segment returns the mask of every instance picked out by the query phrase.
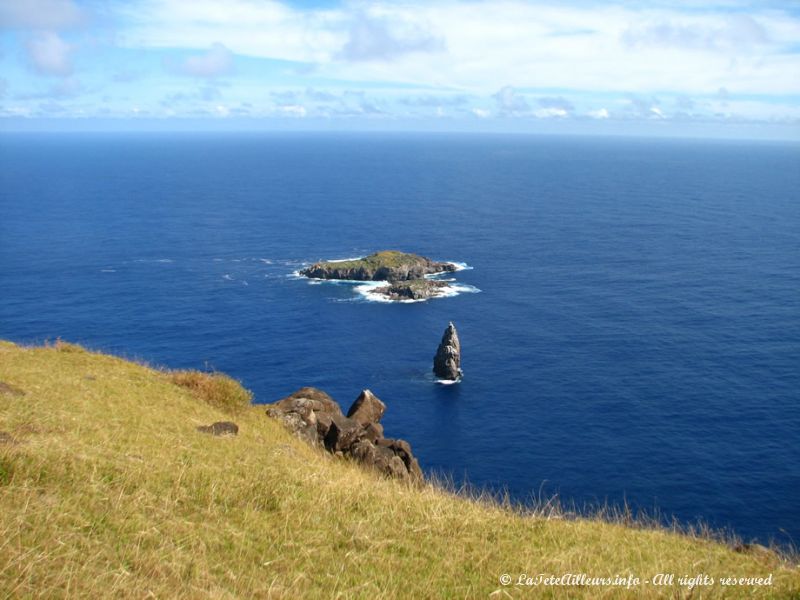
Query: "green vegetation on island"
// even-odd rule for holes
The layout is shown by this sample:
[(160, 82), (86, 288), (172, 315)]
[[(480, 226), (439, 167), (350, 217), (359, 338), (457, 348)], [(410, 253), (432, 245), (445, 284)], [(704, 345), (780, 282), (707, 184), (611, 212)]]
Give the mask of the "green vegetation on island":
[[(29, 348), (0, 341), (0, 596), (11, 598), (519, 598), (797, 598), (800, 593), (800, 570), (784, 558), (760, 547), (732, 549), (728, 543), (635, 522), (576, 518), (547, 503), (525, 513), (504, 503), (452, 493), (429, 481), (418, 485), (387, 477), (304, 443), (266, 414), (266, 407), (250, 404), (250, 394), (225, 375), (161, 370), (66, 344)], [(582, 585), (520, 586), (520, 575), (560, 577), (567, 572), (591, 577), (652, 578), (659, 574), (674, 574), (673, 584), (611, 587)], [(770, 578), (771, 584), (721, 586), (720, 577)], [(716, 584), (688, 588), (679, 577), (712, 576)], [(391, 405), (402, 398), (384, 398)]]

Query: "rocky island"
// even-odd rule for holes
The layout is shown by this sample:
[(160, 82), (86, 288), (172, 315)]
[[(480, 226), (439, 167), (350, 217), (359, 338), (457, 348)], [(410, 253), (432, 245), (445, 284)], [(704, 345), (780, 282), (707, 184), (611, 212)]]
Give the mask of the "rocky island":
[(362, 258), (343, 261), (324, 261), (318, 262), (300, 271), (300, 275), (311, 278), (322, 279), (332, 279), (362, 281), (399, 281), (418, 280), (422, 279), (427, 275), (457, 271), (456, 265), (446, 262), (438, 262), (419, 255), (395, 251), (381, 251)]
[(454, 381), (459, 381), (463, 373), (460, 367), (461, 363), (461, 350), (460, 341), (454, 324), (450, 322), (444, 333), (434, 358), (433, 372), (443, 380)]
[(391, 282), (390, 284), (373, 290), (373, 293), (381, 295), (391, 300), (400, 301), (418, 301), (440, 296), (449, 288), (448, 282), (435, 280), (428, 279), (416, 279), (412, 280)]
[(403, 302), (415, 302), (449, 295), (453, 295), (453, 288), (448, 282), (432, 278), (436, 275), (458, 271), (460, 267), (454, 263), (438, 261), (419, 255), (397, 251), (381, 251), (362, 258), (336, 261), (321, 261), (299, 271), (299, 275), (312, 279), (364, 282), (387, 282), (387, 285), (369, 289), (362, 293), (375, 299)]

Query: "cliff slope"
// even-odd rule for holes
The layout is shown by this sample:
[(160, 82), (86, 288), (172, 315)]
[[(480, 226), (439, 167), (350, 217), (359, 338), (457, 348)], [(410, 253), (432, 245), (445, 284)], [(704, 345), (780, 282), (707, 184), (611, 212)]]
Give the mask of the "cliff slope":
[[(158, 370), (67, 344), (29, 349), (0, 341), (0, 441), (0, 597), (173, 598), (431, 598), (540, 597), (567, 598), (688, 597), (689, 591), (676, 586), (680, 575), (774, 576), (770, 587), (696, 588), (691, 597), (788, 598), (800, 594), (800, 573), (768, 552), (735, 552), (723, 544), (675, 533), (584, 519), (567, 519), (546, 511), (528, 517), (493, 503), (456, 496), (430, 484), (418, 486), (387, 478), (307, 445), (266, 415), (264, 406), (250, 406), (248, 393), (226, 377)], [(502, 586), (501, 575), (540, 574), (586, 573), (591, 576), (677, 574), (675, 586), (622, 588)], [(239, 433), (230, 426), (208, 427), (218, 421), (234, 421)]]

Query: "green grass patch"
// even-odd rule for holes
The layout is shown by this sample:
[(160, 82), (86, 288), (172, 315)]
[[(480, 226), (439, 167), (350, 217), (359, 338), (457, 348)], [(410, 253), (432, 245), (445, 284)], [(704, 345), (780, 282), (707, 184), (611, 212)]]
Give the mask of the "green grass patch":
[(380, 251), (363, 258), (348, 261), (336, 262), (331, 262), (323, 261), (317, 264), (327, 267), (342, 269), (356, 269), (363, 267), (376, 270), (382, 267), (393, 268), (416, 265), (425, 260), (419, 255), (397, 251)]

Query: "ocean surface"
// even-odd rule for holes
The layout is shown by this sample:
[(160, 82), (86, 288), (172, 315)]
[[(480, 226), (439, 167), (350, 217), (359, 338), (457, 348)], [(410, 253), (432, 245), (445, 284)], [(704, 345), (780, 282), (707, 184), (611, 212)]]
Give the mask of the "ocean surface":
[[(240, 379), (262, 403), (273, 401), (304, 385), (319, 386), (346, 407), (368, 387), (387, 403), (386, 435), (408, 439), (426, 471), (511, 495), (517, 501), (554, 497), (573, 506), (630, 506), (734, 531), (746, 540), (800, 545), (800, 145), (773, 143), (471, 135), (283, 134), (5, 134), (0, 137), (0, 338), (35, 344), (59, 337), (97, 349), (176, 368), (220, 369)], [(472, 267), (454, 274), (465, 293), (419, 304), (371, 302), (349, 284), (313, 283), (291, 275), (310, 261), (362, 256), (380, 249), (400, 249)], [(430, 372), (438, 341), (450, 320), (457, 324), (463, 347), (464, 380), (458, 385), (437, 385)]]

